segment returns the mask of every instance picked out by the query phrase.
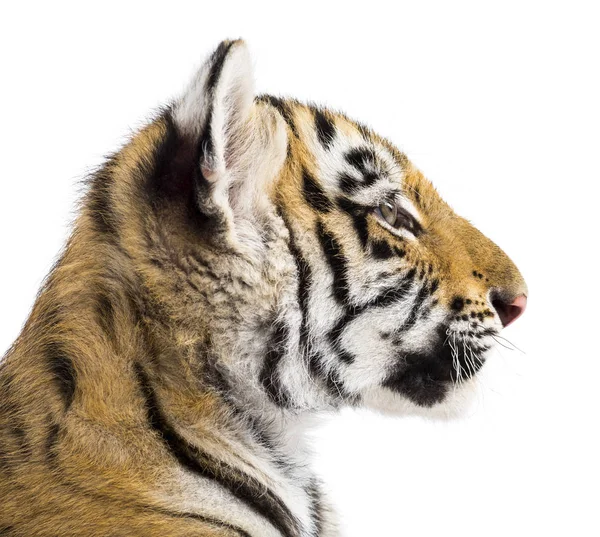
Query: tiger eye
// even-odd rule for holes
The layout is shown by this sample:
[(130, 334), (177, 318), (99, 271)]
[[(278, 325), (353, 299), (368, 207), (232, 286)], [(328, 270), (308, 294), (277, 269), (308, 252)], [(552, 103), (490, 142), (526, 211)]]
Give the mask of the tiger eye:
[(381, 215), (386, 222), (391, 226), (395, 226), (397, 219), (398, 213), (398, 209), (396, 204), (387, 201), (380, 204), (379, 208)]

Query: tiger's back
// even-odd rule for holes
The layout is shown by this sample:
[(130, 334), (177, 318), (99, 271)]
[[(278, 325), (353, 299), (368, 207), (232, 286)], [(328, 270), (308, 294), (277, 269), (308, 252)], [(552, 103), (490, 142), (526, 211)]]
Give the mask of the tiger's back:
[(451, 211), (406, 156), (365, 127), (329, 110), (268, 96), (254, 97), (249, 57), (242, 41), (223, 42), (191, 81), (189, 88), (94, 175), (68, 245), (43, 287), (24, 329), (0, 365), (0, 534), (11, 536), (90, 535), (336, 536), (334, 517), (310, 468), (301, 430), (316, 412), (361, 405), (404, 413), (446, 413), (466, 398), (496, 334), (524, 310), (526, 287), (516, 267), (496, 245)]

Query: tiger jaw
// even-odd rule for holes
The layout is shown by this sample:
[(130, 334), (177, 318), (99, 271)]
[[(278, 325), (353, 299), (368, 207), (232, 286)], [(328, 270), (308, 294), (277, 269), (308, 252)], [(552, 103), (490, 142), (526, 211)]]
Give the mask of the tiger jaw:
[(418, 352), (400, 353), (396, 364), (392, 371), (381, 385), (406, 397), (415, 404), (422, 407), (431, 407), (445, 401), (449, 391), (475, 376), (485, 364), (485, 354), (489, 347), (472, 338), (464, 338), (460, 333), (449, 329), (439, 328), (436, 343), (427, 350)]

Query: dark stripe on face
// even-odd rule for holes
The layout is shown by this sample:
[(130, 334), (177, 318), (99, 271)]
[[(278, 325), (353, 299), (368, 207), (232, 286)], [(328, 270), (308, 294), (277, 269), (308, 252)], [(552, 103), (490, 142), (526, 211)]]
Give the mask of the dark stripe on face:
[(73, 401), (76, 387), (76, 372), (72, 360), (64, 351), (59, 344), (55, 342), (51, 342), (45, 346), (45, 354), (49, 369), (54, 378), (56, 386), (64, 401), (65, 411), (69, 409)]
[(398, 285), (384, 291), (379, 295), (365, 304), (360, 306), (349, 308), (343, 316), (338, 321), (329, 334), (329, 339), (335, 347), (339, 347), (341, 337), (346, 326), (363, 313), (374, 308), (383, 308), (404, 300), (408, 294), (412, 286), (416, 272), (413, 267), (406, 275)]
[(315, 127), (318, 139), (322, 146), (326, 149), (330, 147), (334, 139), (336, 133), (336, 129), (334, 123), (326, 114), (317, 108), (315, 111)]
[(406, 253), (407, 252), (403, 249), (396, 247), (394, 247), (394, 251), (396, 255), (400, 258), (401, 258), (405, 257)]
[(339, 399), (347, 401), (353, 399), (353, 396), (345, 388), (342, 380), (334, 369), (327, 370), (325, 366), (324, 359), (321, 353), (314, 351), (307, 353), (307, 361), (308, 369), (312, 377), (323, 381), (329, 394), (336, 399)]
[(218, 459), (189, 443), (179, 435), (162, 412), (160, 403), (146, 373), (140, 364), (135, 364), (135, 372), (145, 403), (147, 418), (150, 428), (157, 433), (157, 437), (178, 462), (186, 469), (205, 478), (213, 480), (226, 489), (234, 496), (267, 520), (286, 537), (298, 537), (299, 533), (297, 521), (285, 504), (274, 492), (256, 479)]
[(365, 249), (367, 245), (369, 236), (368, 231), (368, 225), (367, 218), (365, 214), (352, 214), (352, 220), (353, 226), (359, 238), (362, 248)]
[(327, 196), (322, 188), (311, 174), (305, 169), (303, 169), (303, 194), (308, 204), (315, 210), (321, 213), (327, 213), (333, 208), (333, 204)]
[(418, 317), (419, 312), (422, 307), (424, 302), (429, 295), (429, 289), (427, 284), (424, 284), (419, 290), (412, 306), (409, 314), (407, 318), (400, 328), (396, 333), (397, 334), (410, 330), (414, 325)]
[(394, 255), (392, 250), (390, 246), (386, 241), (382, 240), (372, 240), (371, 243), (371, 253), (374, 258), (380, 260), (385, 260), (390, 259)]
[(345, 154), (345, 160), (363, 174), (370, 173), (368, 168), (372, 169), (376, 167), (376, 156), (373, 149), (368, 147), (359, 147), (352, 149)]
[(347, 262), (345, 257), (342, 252), (340, 244), (337, 240), (330, 232), (325, 229), (323, 222), (319, 221), (316, 229), (319, 240), (326, 259), (333, 273), (333, 294), (338, 303), (344, 305), (348, 303), (349, 295), (349, 287), (347, 279)]
[(360, 180), (347, 172), (339, 172), (338, 179), (339, 188), (346, 194), (351, 195), (356, 193), (360, 189), (370, 187), (378, 180), (379, 176), (374, 173), (368, 172), (361, 175)]
[[(294, 233), (283, 210), (278, 206), (277, 211), (288, 231), (290, 239), (288, 245), (295, 262), (298, 275), (298, 281), (297, 298), (302, 317), (300, 329), (300, 344), (301, 352), (305, 355), (311, 353), (307, 351), (307, 344), (309, 335), (308, 318), (309, 312), (310, 288), (312, 281), (312, 275), (310, 267), (297, 244)], [(309, 370), (310, 368), (310, 357), (309, 360)]]
[(339, 348), (337, 350), (336, 348), (336, 353), (340, 361), (348, 365), (353, 364), (356, 358), (351, 352), (346, 350), (347, 349)]
[(361, 179), (357, 181), (350, 175), (343, 173), (340, 177), (340, 186), (345, 192), (350, 193), (355, 191), (359, 188), (364, 188), (372, 186), (379, 178), (377, 171), (377, 160), (373, 148), (361, 147), (359, 148), (354, 148), (345, 154), (345, 160), (359, 172)]
[(310, 267), (297, 244), (294, 233), (287, 219), (282, 210), (278, 207), (278, 212), (288, 230), (290, 239), (288, 245), (295, 262), (298, 275), (298, 281), (297, 298), (302, 318), (300, 330), (300, 346), (305, 347), (309, 333), (308, 324), (310, 289), (312, 281), (312, 275)]
[(289, 336), (289, 327), (279, 320), (274, 323), (274, 332), (268, 345), (263, 366), (260, 375), (260, 380), (263, 387), (271, 400), (279, 406), (286, 407), (290, 407), (291, 403), (290, 399), (285, 389), (281, 383), (280, 374), (278, 367), (280, 363), (286, 355), (286, 347)]
[(342, 381), (334, 370), (326, 371), (322, 354), (310, 348), (308, 341), (309, 333), (308, 320), (310, 289), (312, 278), (310, 266), (305, 259), (296, 242), (294, 233), (282, 209), (278, 207), (278, 212), (287, 228), (290, 236), (289, 247), (296, 264), (298, 275), (298, 301), (302, 317), (300, 332), (300, 344), (303, 355), (306, 360), (308, 371), (315, 380), (322, 380), (329, 394), (336, 399), (352, 400), (353, 396), (346, 391)]
[(266, 102), (276, 108), (283, 118), (295, 137), (299, 139), (299, 134), (295, 124), (293, 115), (293, 111), (290, 105), (284, 100), (274, 96), (264, 94), (266, 95), (261, 95), (258, 99), (259, 101)]
[(359, 186), (359, 181), (353, 176), (345, 172), (341, 172), (338, 176), (339, 187), (343, 192), (347, 194), (351, 194), (355, 192)]
[(338, 197), (336, 201), (339, 207), (344, 211), (349, 214), (352, 219), (352, 223), (360, 241), (362, 248), (365, 249), (367, 245), (369, 235), (368, 233), (367, 208), (355, 203), (344, 197)]

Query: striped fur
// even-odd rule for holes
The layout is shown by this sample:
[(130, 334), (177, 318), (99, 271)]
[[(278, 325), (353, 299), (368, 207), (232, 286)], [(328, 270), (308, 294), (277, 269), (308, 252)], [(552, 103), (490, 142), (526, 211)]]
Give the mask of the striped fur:
[[(250, 60), (243, 41), (223, 42), (207, 60), (182, 96), (166, 107), (92, 177), (80, 215), (62, 257), (47, 278), (24, 329), (0, 365), (0, 534), (8, 536), (239, 536), (330, 537), (337, 534), (333, 514), (308, 464), (303, 432), (318, 412), (361, 405), (397, 413), (452, 414), (466, 398), (501, 325), (492, 303), (495, 297), (527, 292), (518, 270), (501, 250), (446, 205), (423, 175), (389, 142), (337, 112), (267, 95), (254, 97)], [(381, 206), (394, 207), (399, 224), (382, 219)]]

